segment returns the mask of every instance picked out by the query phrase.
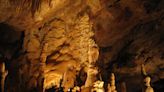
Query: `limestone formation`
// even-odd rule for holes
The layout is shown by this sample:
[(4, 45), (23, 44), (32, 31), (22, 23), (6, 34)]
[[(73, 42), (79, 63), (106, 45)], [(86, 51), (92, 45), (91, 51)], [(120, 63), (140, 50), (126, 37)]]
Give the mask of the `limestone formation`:
[(127, 92), (126, 83), (125, 82), (121, 82), (120, 86), (121, 84), (121, 92)]
[(91, 87), (96, 80), (96, 75), (98, 74), (98, 70), (97, 69), (93, 67), (89, 67), (87, 70), (87, 78), (85, 82), (85, 87)]
[(105, 92), (104, 89), (104, 82), (102, 81), (98, 81), (100, 80), (97, 81), (93, 83), (93, 87), (91, 91), (92, 92)]
[(144, 64), (142, 64), (141, 67), (141, 72), (143, 76), (147, 76), (147, 74)]
[[(88, 76), (92, 75), (92, 78), (94, 78), (93, 75), (96, 76), (97, 72), (96, 68), (89, 69), (88, 66), (91, 65), (91, 66), (95, 66), (97, 60), (99, 55), (98, 47), (92, 38), (94, 34), (92, 28), (92, 24), (90, 23), (88, 14), (84, 13), (84, 15), (80, 16), (74, 20), (74, 24), (70, 24), (75, 26), (68, 28), (66, 26), (65, 22), (60, 19), (55, 18), (54, 21), (50, 21), (48, 24), (43, 26), (40, 30), (36, 29), (30, 29), (33, 30), (29, 32), (27, 31), (26, 30), (25, 37), (24, 46), (24, 50), (28, 52), (28, 53), (27, 57), (29, 61), (30, 59), (31, 67), (37, 66), (39, 62), (40, 67), (38, 67), (33, 70), (34, 68), (31, 68), (30, 72), (36, 71), (36, 76), (35, 76), (31, 73), (29, 76), (33, 77), (39, 77), (41, 80), (44, 79), (43, 83), (44, 85), (43, 86), (44, 90), (47, 89), (52, 88), (50, 87), (55, 86), (59, 87), (59, 83), (64, 73), (65, 76), (62, 84), (65, 88), (65, 90), (66, 90), (73, 87), (75, 79), (76, 79), (77, 71), (81, 70), (79, 69), (81, 68), (88, 68), (89, 71), (85, 71), (88, 75)], [(36, 70), (40, 71), (38, 75)], [(87, 83), (89, 78), (90, 80), (90, 77), (87, 77)], [(32, 45), (35, 44), (37, 45)], [(37, 78), (32, 78), (35, 79)]]
[(142, 64), (141, 68), (141, 72), (144, 78), (144, 82), (143, 80), (144, 86), (142, 90), (144, 91), (142, 92), (154, 92), (154, 91), (150, 84), (151, 80), (151, 79), (147, 74), (144, 64)]
[(1, 67), (0, 71), (1, 75), (1, 92), (5, 92), (4, 88), (5, 86), (5, 80), (8, 73), (8, 72), (5, 68), (5, 63), (3, 63), (5, 62), (1, 63), (0, 69)]
[(76, 86), (72, 89), (72, 92), (80, 92), (80, 87)]
[(81, 87), (81, 92), (91, 92), (91, 87), (83, 87), (85, 86)]
[(108, 83), (107, 88), (107, 92), (111, 92), (111, 87), (110, 83)]
[[(41, 92), (48, 91), (52, 88), (63, 90), (71, 90), (76, 85), (85, 87), (80, 91), (91, 92), (92, 87), (97, 78), (100, 73), (102, 76), (101, 81), (108, 82), (109, 72), (113, 72), (118, 75), (116, 84), (115, 82), (114, 73), (108, 86), (108, 91), (110, 92), (121, 91), (119, 90), (125, 91), (125, 84), (120, 84), (120, 81), (126, 81), (127, 91), (132, 92), (139, 91), (144, 85), (143, 81), (146, 76), (150, 75), (152, 79), (152, 86), (155, 91), (163, 91), (163, 86), (161, 80), (164, 80), (164, 52), (164, 30), (163, 32), (164, 24), (164, 0), (0, 0), (0, 53), (5, 59), (5, 65), (9, 73), (6, 78), (5, 87), (7, 92)], [(4, 83), (5, 78), (3, 77), (1, 82)], [(107, 85), (108, 84), (104, 84), (106, 89)], [(149, 89), (150, 87), (144, 86)], [(118, 86), (116, 91), (116, 85)]]
[(150, 84), (151, 80), (151, 79), (148, 75), (144, 80), (145, 85), (145, 89), (144, 92), (154, 92), (154, 91)]
[(111, 80), (110, 85), (111, 83), (111, 92), (117, 92), (115, 84), (115, 77), (114, 73), (111, 73)]

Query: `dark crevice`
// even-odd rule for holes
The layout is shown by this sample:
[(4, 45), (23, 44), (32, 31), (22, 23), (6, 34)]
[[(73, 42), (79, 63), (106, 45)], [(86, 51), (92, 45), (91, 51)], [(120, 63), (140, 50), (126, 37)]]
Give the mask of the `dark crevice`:
[(148, 14), (154, 12), (152, 11), (156, 10), (159, 4), (162, 0), (147, 0), (144, 2), (144, 6), (146, 10), (146, 11)]

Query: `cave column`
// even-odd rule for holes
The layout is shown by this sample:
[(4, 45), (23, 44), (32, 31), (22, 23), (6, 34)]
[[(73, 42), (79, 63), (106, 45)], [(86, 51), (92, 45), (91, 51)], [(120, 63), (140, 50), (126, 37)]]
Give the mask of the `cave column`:
[(87, 78), (85, 83), (85, 87), (89, 87), (93, 85), (93, 83), (98, 79), (96, 77), (98, 73), (98, 68), (96, 66), (96, 61), (99, 53), (97, 48), (95, 47), (91, 47), (90, 43), (89, 45), (88, 56), (88, 61), (89, 61), (87, 69)]

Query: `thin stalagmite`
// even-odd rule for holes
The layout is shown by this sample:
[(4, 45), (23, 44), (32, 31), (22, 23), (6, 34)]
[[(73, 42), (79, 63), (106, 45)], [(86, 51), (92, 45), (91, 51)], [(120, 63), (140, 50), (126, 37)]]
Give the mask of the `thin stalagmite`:
[(8, 74), (8, 72), (5, 68), (5, 63), (3, 62), (0, 67), (1, 67), (1, 92), (5, 92), (5, 81), (6, 77)]

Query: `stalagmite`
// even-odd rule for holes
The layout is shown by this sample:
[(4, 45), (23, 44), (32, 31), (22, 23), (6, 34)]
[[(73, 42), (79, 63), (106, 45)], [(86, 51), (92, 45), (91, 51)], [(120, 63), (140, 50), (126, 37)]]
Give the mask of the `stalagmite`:
[(72, 90), (72, 92), (80, 92), (80, 87), (79, 86), (75, 86)]
[(107, 90), (107, 92), (111, 92), (111, 87), (110, 83), (108, 83)]
[(141, 68), (141, 72), (144, 78), (144, 82), (143, 80), (144, 84), (144, 86), (142, 90), (144, 92), (154, 92), (154, 91), (150, 84), (151, 80), (151, 79), (147, 74), (144, 64), (142, 64)]
[(126, 84), (127, 83), (123, 82), (121, 84), (121, 92), (126, 92)]
[(146, 87), (144, 91), (145, 92), (154, 92), (154, 91), (150, 84), (151, 80), (151, 79), (148, 75), (144, 80), (145, 84), (145, 88)]
[(91, 91), (92, 92), (104, 92), (104, 87), (103, 89), (104, 83), (103, 81), (96, 81), (95, 83), (94, 81), (93, 87)]
[(99, 53), (97, 48), (91, 46), (91, 42), (89, 42), (89, 46), (87, 47), (89, 47), (88, 54), (88, 62), (89, 62), (87, 70), (87, 78), (85, 83), (85, 87), (89, 87), (93, 85), (93, 84), (96, 80), (96, 76), (98, 73), (98, 71), (97, 66), (95, 69), (96, 61), (98, 58)]
[[(96, 76), (98, 73), (98, 69), (94, 67), (95, 65), (93, 64), (96, 64), (92, 61), (90, 61), (90, 60), (94, 60), (90, 57), (89, 58), (89, 62), (91, 63), (88, 65), (87, 72), (87, 78), (85, 83), (85, 87), (89, 87), (93, 85), (93, 84), (96, 80)], [(92, 64), (92, 62), (93, 62), (93, 63)]]
[(113, 72), (111, 75), (111, 92), (117, 92), (115, 84), (115, 76)]
[(98, 70), (96, 68), (90, 67), (87, 69), (87, 78), (85, 82), (85, 87), (91, 87), (96, 80), (96, 75), (98, 74)]
[(6, 71), (5, 68), (5, 63), (3, 62), (1, 66), (1, 92), (4, 92), (5, 83), (5, 79), (8, 73), (7, 69)]

